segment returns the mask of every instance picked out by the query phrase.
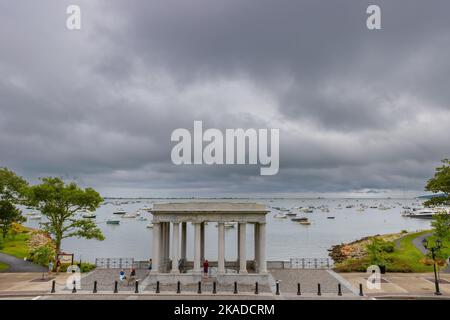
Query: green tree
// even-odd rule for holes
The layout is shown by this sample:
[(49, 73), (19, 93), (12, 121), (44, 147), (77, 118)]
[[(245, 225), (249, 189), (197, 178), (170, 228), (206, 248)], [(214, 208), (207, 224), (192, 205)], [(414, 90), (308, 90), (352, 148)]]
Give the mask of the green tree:
[(442, 212), (434, 215), (431, 224), (433, 228), (433, 233), (436, 238), (442, 240), (440, 241), (449, 240), (450, 238), (450, 215), (444, 212)]
[(57, 253), (60, 252), (62, 239), (73, 237), (91, 239), (104, 240), (103, 234), (93, 221), (84, 219), (77, 214), (81, 211), (95, 211), (103, 200), (99, 193), (91, 188), (82, 189), (73, 182), (66, 184), (61, 178), (55, 177), (41, 178), (41, 184), (35, 185), (28, 188), (27, 196), (29, 204), (37, 208), (48, 220), (48, 222), (42, 223), (43, 229), (53, 236), (55, 243)]
[(21, 203), (23, 200), (23, 195), (28, 184), (22, 177), (17, 176), (14, 172), (9, 170), (6, 168), (0, 168), (0, 228), (2, 233), (2, 237), (5, 238), (10, 227), (13, 222), (21, 222), (25, 221), (19, 209), (17, 209), (15, 205)]
[(443, 164), (442, 166), (437, 168), (433, 178), (429, 179), (425, 188), (425, 190), (435, 193), (440, 193), (440, 195), (432, 198), (428, 200), (423, 204), (426, 206), (435, 206), (444, 205), (446, 206), (450, 205), (450, 159), (445, 159), (441, 161)]
[[(53, 260), (56, 254), (54, 249), (50, 246), (41, 246), (36, 249), (31, 253), (32, 255), (32, 259), (34, 263), (44, 266), (48, 266), (49, 262)], [(43, 280), (44, 278), (45, 273), (43, 271), (42, 278)]]
[(21, 215), (21, 211), (16, 208), (10, 201), (2, 200), (0, 200), (0, 228), (2, 233), (2, 237), (4, 240), (13, 222), (21, 223), (22, 222), (26, 221), (26, 219)]

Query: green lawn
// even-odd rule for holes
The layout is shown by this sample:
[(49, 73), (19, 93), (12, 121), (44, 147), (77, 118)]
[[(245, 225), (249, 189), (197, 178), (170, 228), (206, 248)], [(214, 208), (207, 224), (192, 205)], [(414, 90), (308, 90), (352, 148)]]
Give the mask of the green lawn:
[(8, 235), (2, 242), (2, 248), (0, 252), (11, 255), (15, 257), (23, 259), (28, 256), (29, 252), (27, 241), (30, 236), (28, 233), (20, 233), (14, 236)]
[(0, 272), (6, 270), (9, 266), (7, 264), (0, 262)]
[(402, 238), (399, 243), (400, 247), (399, 249), (396, 248), (394, 252), (388, 255), (388, 258), (392, 261), (388, 267), (388, 271), (390, 268), (395, 269), (402, 269), (402, 266), (406, 268), (410, 268), (412, 272), (431, 272), (434, 267), (425, 265), (420, 261), (425, 257), (415, 246), (412, 241), (416, 237), (431, 231), (424, 231), (420, 232), (409, 234)]

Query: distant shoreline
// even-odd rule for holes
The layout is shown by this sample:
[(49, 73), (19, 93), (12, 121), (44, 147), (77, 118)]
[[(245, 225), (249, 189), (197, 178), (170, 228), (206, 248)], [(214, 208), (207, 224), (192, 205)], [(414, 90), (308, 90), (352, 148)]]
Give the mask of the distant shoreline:
[(410, 200), (415, 199), (419, 200), (424, 198), (418, 197), (370, 197), (372, 198), (364, 197), (341, 197), (343, 198), (335, 197), (102, 197), (106, 200), (165, 200), (217, 200), (215, 199), (224, 200), (249, 200), (253, 199), (272, 200)]

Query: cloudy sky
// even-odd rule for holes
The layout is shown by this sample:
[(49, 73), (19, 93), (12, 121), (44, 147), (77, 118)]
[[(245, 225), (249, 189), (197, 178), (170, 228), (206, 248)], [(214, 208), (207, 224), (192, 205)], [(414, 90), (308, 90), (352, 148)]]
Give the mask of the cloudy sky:
[[(355, 1), (282, 0), (100, 1), (47, 1), (0, 0), (0, 166), (7, 166), (34, 183), (41, 176), (55, 175), (97, 188), (104, 196), (214, 196), (339, 194), (344, 195), (406, 195), (423, 193), (424, 185), (441, 159), (450, 156), (450, 4), (449, 0)], [(280, 128), (280, 172), (274, 176), (259, 176), (259, 166), (177, 166), (171, 163), (171, 132), (178, 127), (192, 130), (194, 120), (202, 120), (205, 128)], [(366, 7), (377, 3), (382, 9), (382, 30), (371, 31), (366, 28)], [(77, 3), (81, 9), (81, 30), (71, 31), (66, 28), (66, 6)]]

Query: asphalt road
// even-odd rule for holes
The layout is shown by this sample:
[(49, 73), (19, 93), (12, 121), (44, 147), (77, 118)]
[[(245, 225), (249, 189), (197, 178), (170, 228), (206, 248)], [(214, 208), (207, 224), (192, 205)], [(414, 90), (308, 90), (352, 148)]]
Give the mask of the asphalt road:
[(40, 266), (28, 261), (24, 261), (23, 259), (19, 259), (15, 257), (2, 253), (0, 253), (0, 262), (6, 263), (10, 267), (2, 272), (6, 272), (12, 273), (27, 272), (46, 272), (47, 268)]

